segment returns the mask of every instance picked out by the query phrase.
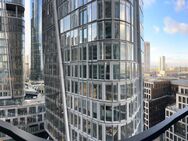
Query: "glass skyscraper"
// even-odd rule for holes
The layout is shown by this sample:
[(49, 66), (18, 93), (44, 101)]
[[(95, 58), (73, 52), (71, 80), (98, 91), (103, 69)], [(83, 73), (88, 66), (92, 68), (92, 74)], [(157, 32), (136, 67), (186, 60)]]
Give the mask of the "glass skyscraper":
[(142, 104), (142, 62), (143, 34), (143, 27), (142, 22), (143, 16), (142, 8), (143, 2), (136, 0), (59, 0), (55, 1), (51, 0), (43, 0), (43, 36), (44, 68), (44, 72), (46, 99), (46, 120), (45, 127), (50, 136), (55, 140), (61, 141), (64, 140), (79, 141), (94, 140), (113, 141), (125, 139), (142, 131), (143, 127)]
[(21, 0), (1, 0), (0, 3), (0, 10), (1, 8), (0, 15), (0, 106), (11, 105), (20, 103), (22, 99), (24, 94), (23, 87), (24, 83), (23, 82), (23, 63), (24, 41), (24, 8), (24, 2)]
[(32, 5), (32, 11), (31, 28), (31, 70), (30, 79), (33, 80), (41, 80), (42, 78), (42, 58), (43, 60), (42, 55), (42, 0), (33, 0), (31, 1)]

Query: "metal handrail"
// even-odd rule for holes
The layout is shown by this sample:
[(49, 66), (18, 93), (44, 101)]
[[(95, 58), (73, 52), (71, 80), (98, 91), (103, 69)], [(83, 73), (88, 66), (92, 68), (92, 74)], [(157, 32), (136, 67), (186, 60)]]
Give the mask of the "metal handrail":
[(182, 119), (186, 116), (188, 115), (188, 107), (185, 107), (185, 108), (178, 111), (174, 114), (171, 116), (167, 118), (163, 121), (143, 132), (130, 138), (125, 140), (126, 141), (150, 141), (155, 139), (165, 132), (167, 130), (173, 125), (177, 122)]
[(40, 138), (29, 133), (22, 130), (15, 126), (11, 125), (11, 124), (4, 121), (0, 120), (0, 132), (1, 132), (9, 136), (13, 139), (17, 141), (48, 141), (42, 138)]

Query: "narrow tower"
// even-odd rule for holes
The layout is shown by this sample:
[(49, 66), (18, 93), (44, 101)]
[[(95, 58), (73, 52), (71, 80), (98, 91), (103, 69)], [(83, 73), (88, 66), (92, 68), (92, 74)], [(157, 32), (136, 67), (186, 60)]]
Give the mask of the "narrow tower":
[(42, 28), (42, 0), (32, 0), (32, 11), (31, 28), (31, 72), (30, 79), (35, 81), (43, 79), (42, 78), (42, 32), (41, 34)]

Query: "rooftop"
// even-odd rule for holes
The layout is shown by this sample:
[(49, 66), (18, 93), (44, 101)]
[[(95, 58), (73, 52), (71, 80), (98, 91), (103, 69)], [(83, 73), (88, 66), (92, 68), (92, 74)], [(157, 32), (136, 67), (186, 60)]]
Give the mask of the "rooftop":
[(23, 104), (24, 105), (22, 106), (27, 105), (40, 104), (45, 102), (45, 95), (41, 94), (38, 94), (37, 98), (29, 100), (24, 100)]
[(168, 106), (165, 108), (173, 111), (176, 112), (179, 110), (181, 110), (177, 108), (176, 104), (173, 105)]
[(188, 80), (182, 79), (178, 79), (180, 80), (174, 80), (170, 82), (174, 85), (176, 85), (188, 87)]
[(145, 79), (144, 82), (152, 82), (150, 83), (159, 82), (169, 82), (169, 80), (162, 79), (158, 78), (148, 78), (150, 79)]

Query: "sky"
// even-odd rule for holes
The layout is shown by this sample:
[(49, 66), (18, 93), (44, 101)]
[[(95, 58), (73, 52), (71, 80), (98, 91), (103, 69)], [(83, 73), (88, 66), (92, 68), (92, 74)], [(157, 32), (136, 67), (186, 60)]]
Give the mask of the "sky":
[[(151, 45), (151, 66), (155, 67), (159, 65), (159, 60), (160, 56), (165, 56), (166, 58), (166, 62), (168, 66), (188, 66), (188, 0), (143, 0), (144, 2), (144, 39), (145, 41), (149, 41)], [(25, 1), (25, 37), (25, 54), (30, 56), (31, 40), (31, 34), (30, 26), (31, 12), (30, 10), (31, 8), (29, 0)]]
[[(30, 57), (31, 40), (31, 26), (30, 28), (31, 22), (31, 9), (30, 11), (31, 7), (30, 4), (30, 0), (26, 0), (25, 3), (25, 56), (30, 55), (28, 56)], [(29, 58), (29, 60), (31, 59)]]
[(169, 66), (188, 66), (188, 0), (144, 0), (144, 40), (150, 42), (151, 50), (151, 66), (158, 66), (159, 64), (159, 60), (160, 56), (165, 56), (166, 58), (166, 64)]

